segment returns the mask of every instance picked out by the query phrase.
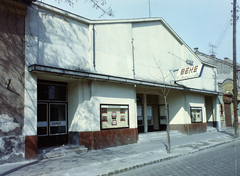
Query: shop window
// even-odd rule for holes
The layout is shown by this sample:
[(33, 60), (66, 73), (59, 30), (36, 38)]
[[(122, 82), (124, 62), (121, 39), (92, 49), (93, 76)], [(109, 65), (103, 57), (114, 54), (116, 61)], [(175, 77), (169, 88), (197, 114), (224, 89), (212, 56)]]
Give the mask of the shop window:
[(137, 94), (137, 104), (142, 104), (143, 102), (142, 101), (143, 99), (143, 95), (141, 94)]
[(153, 125), (153, 121), (152, 110), (152, 106), (147, 106), (147, 119), (148, 125)]
[(137, 116), (138, 122), (138, 126), (143, 126), (143, 121), (142, 110), (142, 106), (137, 106)]
[(202, 118), (202, 108), (200, 107), (190, 107), (190, 112), (191, 110), (190, 114), (191, 112), (191, 122), (194, 123), (202, 123), (203, 119)]
[(100, 108), (101, 108), (100, 113), (101, 111), (101, 129), (105, 130), (103, 129), (128, 128), (129, 126), (129, 106), (127, 105), (101, 105)]

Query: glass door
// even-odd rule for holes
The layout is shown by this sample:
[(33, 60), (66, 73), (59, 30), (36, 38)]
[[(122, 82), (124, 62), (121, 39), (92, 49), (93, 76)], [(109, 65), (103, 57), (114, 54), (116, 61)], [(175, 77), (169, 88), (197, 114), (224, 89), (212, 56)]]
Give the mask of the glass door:
[(166, 117), (165, 104), (161, 104), (160, 106), (159, 104), (159, 123), (160, 127), (159, 125), (160, 131), (165, 131), (167, 126), (167, 121)]
[(49, 126), (49, 134), (50, 136), (54, 135), (58, 135), (67, 134), (67, 118), (66, 109), (67, 107), (65, 103), (50, 103), (49, 105), (50, 109)]
[(37, 111), (37, 124), (38, 146), (39, 148), (44, 147), (57, 146), (69, 143), (68, 142), (67, 113), (67, 83), (42, 80), (38, 80), (37, 89), (37, 98), (38, 102)]
[(48, 104), (46, 103), (38, 103), (37, 108), (37, 135), (40, 136), (48, 136)]

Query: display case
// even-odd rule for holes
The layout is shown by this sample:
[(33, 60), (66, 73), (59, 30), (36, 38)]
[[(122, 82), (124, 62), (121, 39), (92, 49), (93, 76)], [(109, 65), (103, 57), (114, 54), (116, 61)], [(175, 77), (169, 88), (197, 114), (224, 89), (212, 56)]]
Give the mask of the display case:
[(190, 107), (191, 118), (191, 122), (194, 123), (202, 123), (203, 119), (202, 118), (202, 108), (200, 107)]
[(106, 129), (121, 128), (128, 128), (129, 126), (129, 106), (127, 105), (102, 105), (104, 104), (100, 105), (101, 119), (101, 128), (102, 130)]

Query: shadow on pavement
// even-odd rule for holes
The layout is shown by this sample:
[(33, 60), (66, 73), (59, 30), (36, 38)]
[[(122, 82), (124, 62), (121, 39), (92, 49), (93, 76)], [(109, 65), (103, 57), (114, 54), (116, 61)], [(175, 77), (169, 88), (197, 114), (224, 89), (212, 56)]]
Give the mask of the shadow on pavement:
[(162, 142), (165, 147), (166, 150), (166, 152), (168, 148), (167, 144), (165, 144), (162, 140)]
[(230, 136), (234, 137), (234, 134), (224, 131), (218, 131), (218, 132), (229, 135)]
[(0, 173), (0, 175), (8, 175), (12, 173), (16, 172), (21, 169), (25, 167), (33, 165), (39, 162), (40, 161), (36, 161), (32, 162), (28, 164), (23, 165), (12, 169), (3, 173)]

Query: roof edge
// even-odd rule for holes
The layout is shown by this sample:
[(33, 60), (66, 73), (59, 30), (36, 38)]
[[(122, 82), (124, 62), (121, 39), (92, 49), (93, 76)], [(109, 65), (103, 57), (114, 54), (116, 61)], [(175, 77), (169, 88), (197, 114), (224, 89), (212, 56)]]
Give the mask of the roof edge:
[[(140, 18), (122, 19), (110, 19), (96, 20), (92, 20), (79, 15), (73, 13), (59, 8), (53, 6), (42, 2), (36, 1), (38, 2), (33, 2), (32, 4), (37, 6), (40, 8), (54, 12), (70, 18), (72, 18), (78, 21), (80, 21), (89, 24), (102, 24), (119, 23), (142, 22), (163, 21), (165, 22), (163, 23), (167, 23), (160, 17), (148, 18)], [(166, 24), (166, 26), (167, 26), (169, 27), (170, 26)]]

